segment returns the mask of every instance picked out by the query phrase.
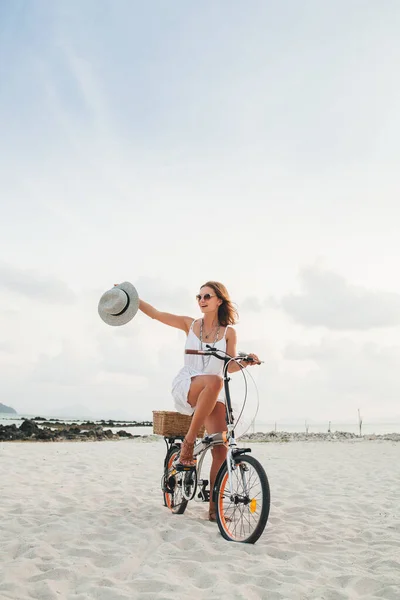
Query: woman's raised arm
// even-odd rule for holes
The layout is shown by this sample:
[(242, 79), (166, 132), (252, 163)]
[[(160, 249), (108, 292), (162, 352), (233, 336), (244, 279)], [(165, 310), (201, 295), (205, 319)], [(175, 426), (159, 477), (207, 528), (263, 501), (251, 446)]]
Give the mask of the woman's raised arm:
[(151, 318), (159, 321), (169, 326), (180, 329), (188, 333), (190, 327), (193, 320), (191, 317), (175, 315), (173, 314), (159, 311), (152, 306), (148, 303), (140, 299), (139, 304), (139, 309), (145, 314)]

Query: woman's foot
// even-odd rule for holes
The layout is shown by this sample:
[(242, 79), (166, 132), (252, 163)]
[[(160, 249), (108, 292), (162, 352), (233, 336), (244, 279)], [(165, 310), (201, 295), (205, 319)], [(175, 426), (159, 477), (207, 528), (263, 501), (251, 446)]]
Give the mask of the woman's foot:
[[(216, 507), (215, 505), (210, 503), (209, 512), (209, 521), (214, 522), (218, 521), (217, 520), (216, 511)], [(232, 521), (233, 520), (229, 517), (226, 517), (225, 515), (224, 521), (228, 523)]]
[(209, 508), (209, 521), (216, 522), (217, 518), (216, 517), (216, 506), (214, 502), (212, 501), (210, 501)]
[(182, 444), (180, 452), (179, 459), (176, 465), (177, 468), (181, 467), (188, 468), (195, 467), (197, 462), (195, 458), (193, 458), (194, 443), (188, 442), (185, 437)]

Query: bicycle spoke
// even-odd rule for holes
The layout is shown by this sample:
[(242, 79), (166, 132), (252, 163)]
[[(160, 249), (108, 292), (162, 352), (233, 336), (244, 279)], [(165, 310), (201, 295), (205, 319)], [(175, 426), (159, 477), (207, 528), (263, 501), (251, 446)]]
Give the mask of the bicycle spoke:
[(173, 513), (181, 514), (185, 511), (187, 504), (187, 500), (183, 497), (182, 488), (182, 474), (177, 473), (173, 465), (177, 455), (177, 450), (169, 456), (168, 466), (169, 464), (166, 480), (168, 482), (172, 479), (172, 484), (168, 483), (170, 491), (165, 492), (165, 499), (167, 505)]

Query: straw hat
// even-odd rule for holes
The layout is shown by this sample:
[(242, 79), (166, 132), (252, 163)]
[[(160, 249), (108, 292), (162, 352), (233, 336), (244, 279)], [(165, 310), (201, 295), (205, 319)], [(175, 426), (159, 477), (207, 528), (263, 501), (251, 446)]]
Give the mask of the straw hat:
[(128, 323), (135, 315), (138, 310), (139, 304), (139, 299), (138, 294), (134, 286), (128, 282), (124, 282), (107, 291), (101, 296), (98, 307), (98, 311), (100, 316), (105, 323), (114, 326), (119, 326)]

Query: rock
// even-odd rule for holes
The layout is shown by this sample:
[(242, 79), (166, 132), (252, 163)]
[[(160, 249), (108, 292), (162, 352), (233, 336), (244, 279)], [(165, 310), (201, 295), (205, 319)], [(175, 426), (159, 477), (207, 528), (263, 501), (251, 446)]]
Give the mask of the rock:
[(134, 437), (141, 437), (139, 436), (132, 436), (132, 434), (123, 430), (121, 430), (117, 432), (117, 435), (120, 437), (125, 437), (129, 438)]
[(389, 434), (376, 435), (375, 438), (383, 440), (388, 441), (400, 442), (400, 433), (387, 433)]
[(351, 440), (383, 440), (396, 442), (400, 441), (400, 433), (395, 433), (378, 435), (374, 434), (370, 435), (366, 435), (361, 437), (354, 433), (341, 431), (312, 433), (298, 432), (291, 433), (287, 432), (272, 432), (274, 431), (265, 433), (261, 432), (248, 434), (240, 439), (243, 441), (264, 442), (270, 442), (274, 441), (278, 442), (301, 441), (329, 441), (333, 442)]
[(55, 437), (56, 437), (54, 433), (49, 429), (45, 428), (47, 429), (43, 429), (36, 434), (36, 439), (43, 441), (54, 441)]
[(75, 425), (76, 426), (71, 426), (67, 428), (69, 433), (69, 434), (73, 434), (78, 435), (81, 433), (81, 428), (79, 426)]
[(6, 426), (0, 425), (0, 441), (8, 441), (16, 439), (17, 429), (15, 425), (11, 426)]
[(85, 429), (92, 428), (96, 427), (96, 424), (94, 422), (90, 421), (87, 421), (83, 423), (82, 422), (81, 427), (84, 427)]
[(30, 420), (24, 420), (22, 424), (20, 425), (19, 429), (28, 437), (30, 437), (40, 432), (40, 428), (38, 426), (34, 421)]

